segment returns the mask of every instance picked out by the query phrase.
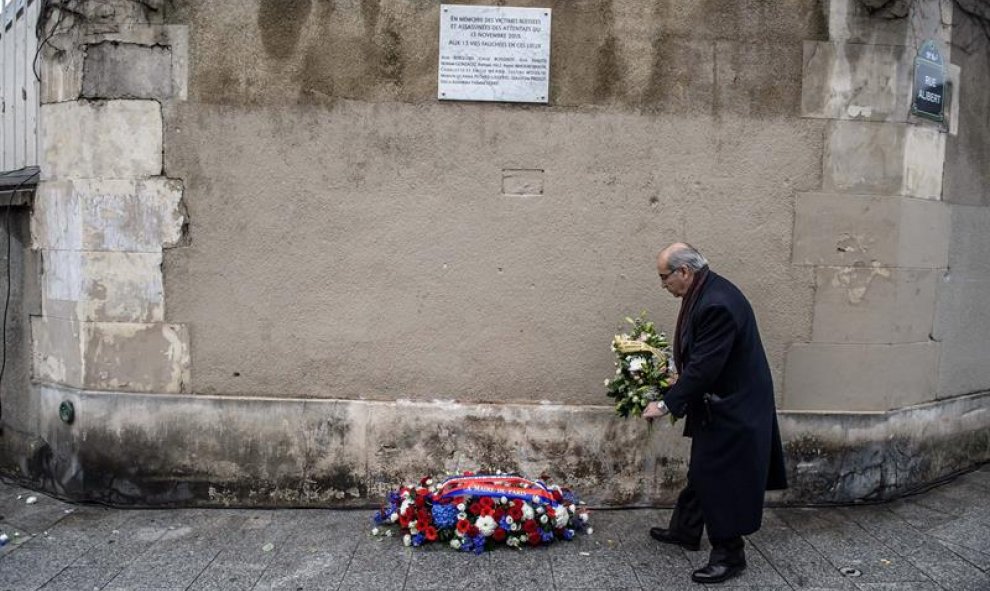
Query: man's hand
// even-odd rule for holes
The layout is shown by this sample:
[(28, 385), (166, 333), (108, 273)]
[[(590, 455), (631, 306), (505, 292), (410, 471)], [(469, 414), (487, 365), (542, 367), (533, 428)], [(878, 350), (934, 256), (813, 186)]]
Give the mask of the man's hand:
[(671, 412), (662, 401), (657, 402), (655, 401), (649, 403), (642, 413), (642, 417), (650, 421), (657, 418), (661, 418), (669, 414)]

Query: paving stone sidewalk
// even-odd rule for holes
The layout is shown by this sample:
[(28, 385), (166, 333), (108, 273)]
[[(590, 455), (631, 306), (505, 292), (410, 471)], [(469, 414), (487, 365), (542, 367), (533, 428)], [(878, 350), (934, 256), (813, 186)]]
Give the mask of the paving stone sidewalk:
[[(68, 504), (15, 486), (0, 484), (0, 528), (12, 541), (0, 549), (0, 589), (25, 590), (259, 589), (398, 590), (459, 589), (486, 590), (643, 589), (705, 589), (690, 582), (690, 570), (706, 562), (707, 548), (695, 553), (659, 545), (647, 536), (648, 527), (669, 520), (667, 510), (603, 510), (592, 513), (593, 535), (541, 549), (494, 551), (478, 557), (444, 548), (403, 548), (399, 539), (370, 537), (370, 511), (185, 509), (179, 510), (124, 510)], [(830, 508), (768, 510), (762, 531), (748, 538), (748, 568), (742, 576), (715, 588), (777, 590), (990, 590), (990, 465), (929, 492), (883, 505)], [(860, 576), (843, 576), (842, 568), (855, 569)], [(29, 495), (38, 500), (27, 505)]]

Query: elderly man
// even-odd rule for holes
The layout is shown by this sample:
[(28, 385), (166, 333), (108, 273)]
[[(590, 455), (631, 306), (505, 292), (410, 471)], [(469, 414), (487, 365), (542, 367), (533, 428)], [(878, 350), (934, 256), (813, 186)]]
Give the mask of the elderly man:
[(675, 243), (662, 250), (657, 257), (657, 270), (664, 289), (682, 300), (674, 336), (674, 357), (680, 376), (661, 402), (649, 404), (642, 415), (649, 420), (671, 413), (677, 417), (686, 417), (684, 435), (692, 439), (687, 485), (679, 496), (668, 528), (653, 527), (649, 534), (658, 541), (698, 550), (703, 528), (707, 532), (712, 548), (708, 565), (693, 572), (692, 579), (700, 583), (718, 583), (740, 574), (746, 566), (743, 537), (760, 529), (765, 491), (786, 488), (783, 457), (777, 422), (770, 371), (751, 306), (739, 289), (726, 279), (709, 270), (707, 260), (689, 244)]

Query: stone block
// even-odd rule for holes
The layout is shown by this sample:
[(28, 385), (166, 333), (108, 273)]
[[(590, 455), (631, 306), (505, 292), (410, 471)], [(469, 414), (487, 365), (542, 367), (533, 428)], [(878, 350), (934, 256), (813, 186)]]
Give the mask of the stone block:
[(913, 56), (904, 46), (876, 45), (806, 41), (804, 45), (804, 63), (802, 92), (801, 115), (807, 117), (880, 121), (907, 121), (910, 110)]
[(987, 305), (987, 296), (990, 292), (990, 275), (953, 271), (938, 285), (937, 302), (934, 325), (934, 338), (940, 342), (942, 351), (938, 369), (938, 397), (948, 397), (987, 390), (990, 385), (990, 350), (987, 346), (987, 336), (990, 332), (990, 309)]
[(181, 181), (158, 177), (144, 180), (99, 180), (47, 181), (39, 184), (35, 200), (32, 235), (35, 248), (65, 250), (104, 250), (142, 252), (161, 252), (162, 248), (175, 245), (180, 239), (185, 218), (182, 202), (183, 187)]
[(168, 47), (156, 46), (147, 46), (128, 43), (103, 42), (87, 47), (83, 64), (82, 97), (95, 99), (148, 98), (162, 100), (170, 98), (173, 94), (171, 68), (171, 52)]
[(190, 367), (188, 330), (185, 325), (155, 323), (79, 322), (71, 320), (45, 317), (36, 317), (31, 319), (34, 339), (34, 378), (42, 381), (58, 383), (78, 388), (143, 392), (183, 392), (188, 387)]
[(930, 400), (935, 397), (936, 376), (939, 347), (933, 342), (901, 344), (843, 344), (801, 343), (792, 345), (787, 354), (785, 368), (783, 409), (790, 410), (840, 411), (886, 411)]
[(942, 183), (945, 155), (945, 134), (939, 128), (926, 125), (909, 125), (906, 137), (903, 173), (903, 182), (900, 194), (935, 200), (942, 199)]
[(162, 117), (159, 103), (151, 100), (116, 100), (112, 101), (78, 101), (41, 105), (41, 167), (43, 180), (78, 178), (138, 178), (160, 175), (162, 171)]
[(816, 289), (815, 294), (812, 341), (820, 343), (906, 343), (927, 341), (931, 336), (935, 304), (936, 283), (942, 272), (928, 269), (895, 269), (880, 267), (822, 267), (815, 270)]
[(163, 321), (164, 302), (161, 265), (162, 253), (92, 252), (50, 250), (43, 253), (44, 266), (42, 302), (44, 314), (52, 317), (84, 321), (109, 322), (136, 322), (143, 323)]
[(800, 265), (824, 265), (828, 266), (870, 268), (877, 266), (888, 267), (943, 268), (948, 264), (947, 253), (949, 241), (949, 210), (943, 203), (911, 198), (851, 195), (832, 193), (803, 193), (796, 196), (792, 263)]
[(990, 278), (990, 232), (986, 232), (990, 225), (990, 207), (956, 206), (949, 206), (951, 230), (951, 241), (948, 246), (948, 261), (953, 273), (976, 277)]
[(72, 48), (67, 51), (55, 51), (50, 48), (43, 50), (37, 61), (41, 81), (39, 89), (39, 99), (41, 104), (74, 101), (80, 97), (82, 89), (82, 72), (83, 54), (75, 48), (77, 37), (74, 33), (55, 37), (51, 40), (54, 45)]
[(941, 198), (941, 182), (945, 151), (944, 134), (931, 126), (837, 120), (830, 123), (827, 133), (823, 167), (823, 190), (870, 194), (914, 196), (936, 200)]
[(90, 46), (103, 43), (128, 44), (137, 46), (167, 48), (170, 52), (171, 98), (185, 100), (187, 96), (188, 58), (188, 25), (139, 24), (129, 23), (108, 27), (96, 25), (81, 27), (81, 42)]

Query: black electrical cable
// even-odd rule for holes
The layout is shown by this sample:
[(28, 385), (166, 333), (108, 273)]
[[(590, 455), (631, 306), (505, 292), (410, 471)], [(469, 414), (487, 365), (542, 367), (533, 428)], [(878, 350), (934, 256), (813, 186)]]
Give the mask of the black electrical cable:
[[(12, 191), (7, 203), (4, 220), (4, 226), (6, 234), (7, 247), (6, 252), (6, 292), (3, 309), (2, 322), (0, 326), (2, 333), (2, 361), (0, 361), (0, 394), (2, 394), (2, 386), (7, 358), (7, 318), (11, 293), (11, 235), (9, 218), (13, 202), (19, 190), (28, 182), (40, 174), (40, 170), (36, 170), (34, 173), (21, 180), (18, 184)], [(2, 396), (0, 396), (0, 421), (2, 421)]]

